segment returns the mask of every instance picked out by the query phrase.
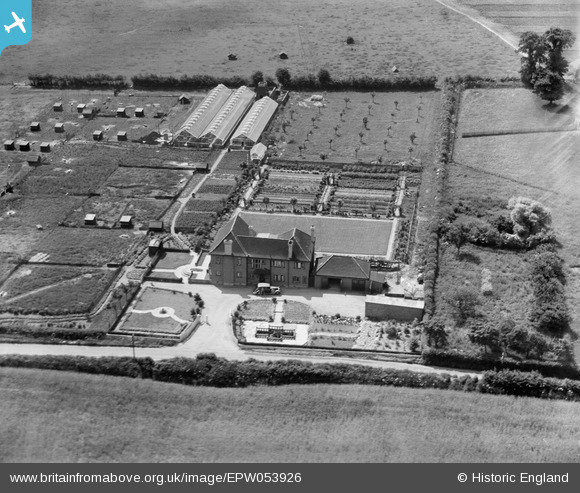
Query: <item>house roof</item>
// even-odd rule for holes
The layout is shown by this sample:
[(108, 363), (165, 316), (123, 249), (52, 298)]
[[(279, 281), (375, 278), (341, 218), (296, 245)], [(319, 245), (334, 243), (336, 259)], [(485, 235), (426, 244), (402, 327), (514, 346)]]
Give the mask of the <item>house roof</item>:
[(370, 262), (365, 261), (350, 257), (332, 255), (330, 256), (324, 257), (319, 261), (316, 273), (316, 275), (328, 277), (335, 277), (357, 279), (370, 279)]
[(254, 103), (248, 114), (244, 118), (233, 135), (232, 139), (247, 139), (253, 142), (257, 142), (273, 116), (277, 109), (278, 105), (277, 103), (268, 97), (265, 97)]
[(249, 224), (238, 215), (227, 223), (218, 233), (210, 249), (210, 254), (225, 254), (224, 241), (232, 240), (232, 252), (234, 256), (239, 256), (288, 260), (288, 243), (292, 239), (292, 256), (290, 260), (301, 261), (305, 262), (310, 261), (312, 254), (311, 236), (296, 228), (279, 235), (257, 235), (251, 230)]
[(264, 144), (260, 143), (256, 143), (251, 149), (250, 154), (252, 159), (260, 159), (260, 160), (264, 157), (267, 150), (267, 148)]

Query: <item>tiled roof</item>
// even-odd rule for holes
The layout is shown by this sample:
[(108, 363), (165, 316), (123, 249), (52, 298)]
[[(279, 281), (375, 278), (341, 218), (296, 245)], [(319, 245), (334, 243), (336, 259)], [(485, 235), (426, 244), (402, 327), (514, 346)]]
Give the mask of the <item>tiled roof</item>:
[(351, 257), (332, 255), (333, 256), (324, 257), (319, 261), (316, 274), (321, 276), (330, 277), (358, 279), (370, 279), (370, 262), (364, 261)]

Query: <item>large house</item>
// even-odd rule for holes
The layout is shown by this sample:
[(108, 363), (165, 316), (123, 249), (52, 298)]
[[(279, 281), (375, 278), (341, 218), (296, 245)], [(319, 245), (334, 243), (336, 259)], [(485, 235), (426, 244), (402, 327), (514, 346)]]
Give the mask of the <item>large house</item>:
[(210, 274), (212, 282), (217, 285), (230, 286), (243, 286), (266, 282), (279, 286), (290, 287), (308, 287), (314, 263), (315, 239), (313, 228), (309, 234), (295, 228), (281, 234), (258, 233), (238, 215), (219, 231), (211, 248)]
[(252, 216), (242, 217), (239, 213), (219, 231), (210, 250), (210, 278), (214, 284), (225, 286), (252, 286), (264, 282), (283, 287), (304, 288), (311, 286), (320, 289), (337, 288), (343, 291), (381, 292), (385, 276), (371, 271), (371, 262), (347, 255), (324, 255), (316, 251), (316, 242), (315, 227), (311, 225), (309, 234), (296, 227), (278, 234), (255, 229), (245, 217), (251, 220)]

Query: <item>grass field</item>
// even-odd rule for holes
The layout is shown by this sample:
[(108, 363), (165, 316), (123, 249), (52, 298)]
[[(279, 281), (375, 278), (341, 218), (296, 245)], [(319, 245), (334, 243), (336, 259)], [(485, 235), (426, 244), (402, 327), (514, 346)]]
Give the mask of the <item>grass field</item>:
[(319, 216), (257, 213), (242, 212), (241, 217), (254, 227), (257, 232), (267, 232), (275, 234), (281, 234), (296, 227), (309, 234), (311, 225), (315, 225), (316, 251), (322, 253), (353, 254), (373, 256), (386, 256), (388, 244), (392, 228), (392, 221), (386, 221), (359, 219), (331, 218)]
[(0, 411), (3, 417), (0, 423), (0, 435), (6, 438), (0, 452), (0, 462), (380, 462), (490, 462), (577, 463), (580, 434), (577, 403), (443, 391), (377, 387), (316, 385), (237, 389), (195, 388), (149, 381), (55, 372), (1, 368), (0, 373)]
[(25, 265), (16, 270), (4, 284), (2, 290), (7, 293), (0, 301), (0, 311), (11, 311), (30, 310), (34, 312), (45, 310), (50, 314), (71, 313), (83, 313), (89, 311), (100, 297), (116, 273), (112, 270), (105, 270), (37, 265)]
[[(292, 3), (242, 0), (233, 4), (224, 0), (198, 2), (193, 9), (189, 3), (177, 0), (162, 4), (148, 0), (104, 0), (90, 5), (78, 1), (65, 5), (55, 0), (49, 0), (33, 5), (35, 36), (28, 45), (6, 48), (0, 62), (3, 83), (23, 79), (31, 72), (69, 74), (104, 73), (130, 75), (140, 73), (154, 73), (177, 76), (185, 73), (250, 75), (255, 69), (273, 74), (278, 67), (287, 66), (295, 73), (317, 72), (321, 68), (327, 68), (334, 74), (344, 76), (363, 74), (390, 75), (393, 64), (399, 67), (401, 76), (431, 74), (477, 73), (483, 75), (515, 75), (518, 68), (517, 57), (511, 48), (480, 26), (435, 2), (428, 0), (389, 0), (385, 2), (337, 0), (313, 3), (307, 0)], [(348, 47), (344, 41), (349, 34), (355, 38), (356, 44)], [(238, 61), (229, 62), (226, 57), (231, 52), (238, 53)], [(282, 49), (288, 53), (289, 60), (280, 60), (278, 54)], [(56, 58), (53, 54), (67, 52), (67, 57)], [(78, 42), (90, 38), (90, 43)], [(473, 55), (485, 52), (485, 57)]]
[[(576, 132), (559, 132), (467, 138), (460, 138), (455, 142), (454, 163), (449, 169), (449, 196), (467, 203), (482, 205), (486, 209), (501, 202), (506, 203), (512, 196), (523, 196), (538, 200), (551, 209), (554, 229), (562, 246), (560, 253), (566, 262), (567, 281), (566, 292), (573, 317), (572, 328), (580, 328), (580, 308), (577, 302), (580, 291), (580, 236), (576, 227), (578, 210), (580, 210), (580, 194), (577, 188), (580, 176), (577, 164), (580, 153), (580, 142)], [(523, 259), (526, 255), (471, 248), (465, 252), (471, 254), (458, 262), (453, 253), (445, 254), (443, 263), (440, 269), (442, 286), (468, 281), (477, 284), (482, 267), (491, 268), (494, 283), (499, 282), (496, 296), (485, 303), (486, 309), (520, 315), (526, 311), (527, 289), (522, 286), (526, 269)], [(510, 125), (534, 125), (542, 120), (543, 103), (522, 90), (489, 90), (485, 91), (467, 91), (465, 95), (466, 104), (460, 112), (458, 136), (466, 129), (488, 129), (492, 127), (489, 122), (498, 122), (499, 127), (511, 119)], [(550, 109), (550, 124), (569, 120), (567, 102)]]
[(192, 256), (188, 253), (184, 252), (165, 252), (155, 266), (156, 269), (175, 269), (182, 266), (186, 265), (191, 264), (192, 260)]
[(138, 296), (138, 300), (133, 308), (139, 310), (149, 310), (161, 307), (170, 307), (174, 309), (176, 316), (184, 320), (191, 320), (191, 308), (195, 308), (195, 303), (192, 298), (183, 293), (170, 291), (171, 290), (152, 288), (148, 287), (141, 292)]
[(49, 262), (57, 263), (74, 264), (103, 265), (110, 262), (120, 262), (125, 259), (143, 236), (137, 235), (130, 231), (126, 232), (119, 230), (61, 227), (56, 229), (30, 249), (29, 255), (46, 254)]
[(110, 194), (125, 197), (152, 198), (157, 196), (168, 197), (173, 197), (178, 195), (192, 175), (191, 171), (183, 171), (159, 169), (140, 169), (123, 167), (117, 169), (108, 179), (103, 186), (103, 190)]
[[(408, 160), (412, 157), (420, 159), (425, 158), (428, 151), (428, 134), (431, 130), (435, 100), (434, 93), (418, 93), (409, 92), (379, 93), (373, 98), (371, 93), (334, 92), (326, 94), (323, 103), (324, 107), (319, 107), (310, 101), (311, 93), (293, 93), (283, 115), (277, 119), (279, 155), (285, 159), (298, 160), (302, 159), (323, 162), (320, 155), (324, 154), (329, 162), (354, 162), (358, 160), (369, 162), (376, 160), (380, 155), (385, 161), (396, 160)], [(289, 123), (284, 130), (280, 126), (282, 117)], [(411, 142), (410, 137), (413, 132), (416, 136), (415, 144)], [(413, 152), (409, 154), (409, 148), (413, 148)], [(366, 127), (362, 120), (367, 119)], [(301, 152), (300, 146), (306, 147)]]

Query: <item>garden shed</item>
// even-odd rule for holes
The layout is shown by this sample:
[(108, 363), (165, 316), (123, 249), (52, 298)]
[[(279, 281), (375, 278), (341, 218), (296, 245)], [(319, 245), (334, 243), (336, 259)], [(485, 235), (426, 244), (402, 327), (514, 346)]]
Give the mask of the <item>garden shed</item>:
[(82, 103), (77, 105), (77, 112), (81, 114), (82, 114), (86, 107), (86, 106), (87, 105)]
[(144, 108), (136, 108), (135, 113), (135, 117), (139, 117), (140, 118), (145, 117), (145, 113)]
[(95, 108), (93, 107), (85, 107), (82, 113), (83, 118), (88, 119), (92, 119), (94, 116), (95, 112)]
[(14, 150), (15, 148), (15, 141), (13, 140), (6, 140), (4, 143), (4, 149), (7, 150)]
[(191, 103), (191, 97), (186, 95), (187, 94), (183, 94), (179, 96), (178, 100), (179, 104), (185, 105)]
[(116, 116), (119, 117), (125, 117), (127, 116), (126, 109), (123, 107), (118, 107), (116, 111)]
[(41, 126), (40, 122), (34, 121), (36, 122), (32, 122), (30, 126), (30, 130), (33, 132), (37, 132), (41, 130)]
[(148, 252), (150, 256), (154, 256), (156, 255), (162, 250), (163, 246), (162, 240), (158, 238), (153, 238), (150, 242), (148, 246)]
[(164, 226), (164, 225), (163, 221), (151, 221), (148, 226), (148, 230), (154, 232), (163, 232)]
[(198, 162), (196, 163), (195, 164), (195, 168), (196, 172), (200, 172), (207, 173), (209, 170), (209, 163), (205, 162)]
[(24, 141), (19, 141), (18, 145), (21, 152), (22, 151), (30, 151), (31, 149), (30, 142), (28, 141), (22, 140)]
[(32, 166), (40, 164), (42, 159), (40, 154), (34, 153), (35, 154), (30, 154), (26, 159), (27, 163)]
[(122, 228), (131, 228), (133, 225), (133, 217), (130, 215), (123, 215), (120, 219), (119, 223)]
[(53, 104), (53, 111), (58, 112), (62, 112), (63, 110), (63, 103), (61, 102), (57, 102)]
[(127, 132), (125, 131), (119, 131), (117, 134), (117, 140), (120, 141), (127, 141), (128, 137), (127, 136)]
[(64, 133), (65, 129), (64, 123), (56, 123), (54, 129), (56, 133)]
[(85, 215), (84, 222), (85, 225), (96, 225), (97, 223), (97, 219), (96, 214), (92, 213), (90, 213)]
[(102, 140), (103, 138), (103, 131), (101, 130), (95, 130), (92, 135), (93, 135), (93, 140), (98, 141)]
[(40, 145), (40, 151), (43, 152), (50, 152), (51, 150), (51, 146), (49, 142), (42, 142)]
[(267, 148), (264, 144), (260, 143), (256, 143), (252, 148), (250, 152), (250, 156), (253, 163), (256, 164), (260, 164), (264, 159), (266, 154)]

